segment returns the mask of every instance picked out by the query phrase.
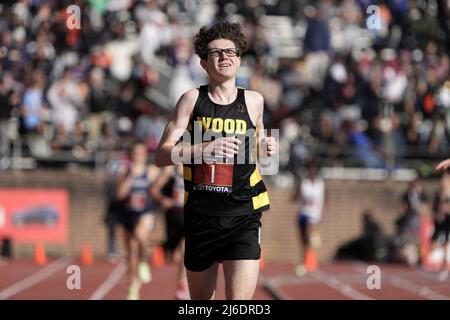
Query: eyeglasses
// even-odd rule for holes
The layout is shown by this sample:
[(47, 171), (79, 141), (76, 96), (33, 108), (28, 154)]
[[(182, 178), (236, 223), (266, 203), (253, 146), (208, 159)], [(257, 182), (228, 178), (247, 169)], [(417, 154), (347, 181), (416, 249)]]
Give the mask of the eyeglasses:
[(206, 53), (213, 57), (219, 57), (222, 53), (223, 52), (229, 57), (234, 57), (238, 55), (238, 53), (237, 49), (233, 48), (227, 48), (223, 49), (219, 48), (213, 48), (206, 50)]

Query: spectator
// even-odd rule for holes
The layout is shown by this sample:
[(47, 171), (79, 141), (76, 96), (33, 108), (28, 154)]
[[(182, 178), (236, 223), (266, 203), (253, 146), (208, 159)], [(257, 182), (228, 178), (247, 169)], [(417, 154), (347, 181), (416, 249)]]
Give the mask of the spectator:
[(374, 144), (366, 133), (362, 131), (361, 123), (354, 122), (350, 121), (343, 122), (343, 129), (347, 134), (348, 143), (351, 147), (351, 153), (354, 159), (360, 162), (363, 166), (367, 167), (376, 168), (381, 168), (385, 167), (385, 163), (383, 157), (375, 147)]
[(119, 257), (116, 235), (116, 228), (119, 223), (120, 216), (121, 204), (116, 198), (116, 191), (117, 187), (116, 183), (119, 170), (124, 164), (125, 160), (122, 154), (117, 150), (110, 154), (107, 167), (107, 177), (105, 181), (105, 199), (106, 207), (104, 221), (107, 227), (107, 257), (112, 262), (116, 262)]
[(362, 215), (361, 218), (362, 231), (360, 236), (355, 239), (348, 242), (339, 247), (335, 256), (337, 260), (359, 260), (371, 262), (382, 261), (387, 261), (389, 250), (389, 243), (387, 239), (384, 235), (377, 221), (373, 218), (373, 214), (372, 210), (365, 210)]
[(10, 151), (9, 128), (10, 119), (12, 116), (12, 112), (16, 103), (17, 105), (18, 96), (13, 87), (13, 80), (10, 75), (4, 74), (0, 79), (0, 160), (9, 156)]
[(40, 70), (36, 70), (32, 76), (31, 82), (29, 86), (25, 91), (23, 98), (22, 105), (22, 132), (26, 134), (42, 134), (44, 129), (45, 121), (45, 114), (43, 90), (44, 90), (45, 79), (43, 74)]
[(441, 248), (443, 252), (443, 256), (441, 264), (441, 271), (439, 278), (443, 281), (447, 279), (449, 274), (448, 265), (450, 258), (448, 255), (448, 246), (450, 238), (450, 175), (448, 172), (444, 172), (441, 178), (441, 182), (440, 189), (436, 192), (433, 203), (434, 223), (434, 232), (432, 236), (432, 245), (433, 249)]
[(407, 190), (403, 195), (401, 199), (400, 214), (395, 223), (396, 227), (396, 233), (393, 240), (393, 251), (391, 255), (391, 260), (394, 262), (403, 263), (412, 266), (419, 264), (420, 242), (420, 230), (421, 218), (427, 214), (428, 206), (428, 198), (423, 188), (421, 181), (417, 178), (410, 183)]
[(88, 118), (89, 128), (89, 139), (96, 142), (100, 138), (102, 125), (106, 122), (111, 119), (112, 116), (109, 98), (111, 95), (109, 88), (105, 81), (104, 71), (98, 67), (91, 70), (89, 80), (89, 114)]
[(74, 132), (76, 128), (76, 123), (80, 120), (79, 107), (82, 104), (80, 99), (84, 98), (80, 94), (79, 89), (76, 82), (74, 81), (73, 76), (70, 70), (66, 69), (63, 74), (62, 78), (56, 81), (50, 88), (47, 96), (52, 110), (53, 122), (59, 135), (65, 136)]

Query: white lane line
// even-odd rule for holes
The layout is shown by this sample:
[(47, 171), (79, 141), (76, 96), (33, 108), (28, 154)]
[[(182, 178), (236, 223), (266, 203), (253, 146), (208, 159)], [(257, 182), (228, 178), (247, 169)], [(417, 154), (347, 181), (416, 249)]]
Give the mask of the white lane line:
[(102, 300), (106, 295), (120, 280), (123, 276), (127, 270), (127, 268), (124, 262), (120, 262), (114, 269), (110, 274), (106, 280), (101, 284), (91, 296), (88, 300)]
[(279, 300), (291, 300), (291, 298), (287, 295), (279, 288), (280, 284), (276, 279), (270, 279), (266, 280), (266, 278), (262, 276), (260, 276), (259, 283), (274, 299)]
[(336, 290), (342, 294), (354, 300), (374, 300), (373, 298), (368, 296), (348, 285), (342, 282), (331, 276), (327, 275), (320, 270), (310, 273), (310, 276), (315, 278), (321, 281), (330, 287)]
[(440, 271), (439, 272), (435, 271), (429, 271), (422, 269), (416, 269), (418, 270), (414, 270), (414, 274), (418, 274), (420, 277), (428, 279), (432, 281), (437, 285), (445, 285), (445, 281), (443, 281), (439, 279), (439, 275)]
[[(304, 276), (300, 277), (293, 275), (282, 275), (269, 277), (265, 279), (265, 282), (270, 282), (271, 285), (279, 286), (286, 285), (293, 285), (314, 284), (321, 283), (324, 282), (316, 278), (310, 277), (311, 273), (307, 274)], [(335, 276), (338, 280), (342, 281), (350, 285), (357, 284), (361, 283), (361, 278), (362, 278), (360, 274), (340, 274)]]
[(409, 281), (402, 278), (396, 276), (388, 275), (389, 283), (411, 293), (424, 297), (430, 300), (449, 300), (450, 298), (446, 296), (436, 292), (433, 290), (425, 286), (421, 286)]
[(48, 265), (42, 269), (32, 274), (26, 278), (20, 281), (15, 283), (4, 290), (0, 291), (0, 300), (4, 300), (10, 298), (18, 293), (27, 289), (44, 280), (57, 272), (67, 266), (70, 260), (70, 259), (63, 257)]
[[(425, 298), (431, 300), (449, 300), (450, 297), (441, 294), (425, 286), (418, 285), (410, 281), (400, 277), (392, 275), (393, 274), (388, 274), (385, 270), (381, 269), (382, 275), (384, 279), (387, 279), (388, 283), (405, 291)], [(354, 264), (354, 269), (361, 273), (366, 274), (366, 268), (367, 264), (361, 262)]]

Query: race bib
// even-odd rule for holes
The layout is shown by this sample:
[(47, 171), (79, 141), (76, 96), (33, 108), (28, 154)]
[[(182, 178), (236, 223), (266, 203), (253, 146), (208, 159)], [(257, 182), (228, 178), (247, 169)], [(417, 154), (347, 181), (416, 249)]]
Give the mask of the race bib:
[(145, 209), (146, 207), (146, 203), (147, 199), (146, 194), (139, 192), (132, 192), (129, 198), (128, 205), (131, 209), (137, 211), (141, 211)]
[(194, 178), (194, 189), (200, 191), (215, 192), (224, 193), (228, 193), (232, 192), (233, 178), (233, 171), (234, 165), (231, 163), (215, 163), (213, 164), (204, 164), (196, 165), (195, 169)]

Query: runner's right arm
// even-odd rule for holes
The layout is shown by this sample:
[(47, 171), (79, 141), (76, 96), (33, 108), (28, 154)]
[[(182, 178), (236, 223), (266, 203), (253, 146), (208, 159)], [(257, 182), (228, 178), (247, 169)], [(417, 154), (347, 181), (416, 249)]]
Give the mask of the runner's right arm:
[(194, 108), (195, 102), (198, 96), (198, 90), (192, 89), (182, 95), (177, 104), (175, 110), (166, 126), (157, 149), (155, 156), (155, 164), (159, 167), (167, 166), (175, 164), (172, 158), (172, 153), (177, 151), (177, 154), (185, 154), (185, 152), (190, 152), (193, 154), (191, 146), (182, 143), (178, 143), (184, 132), (188, 126), (191, 114)]

